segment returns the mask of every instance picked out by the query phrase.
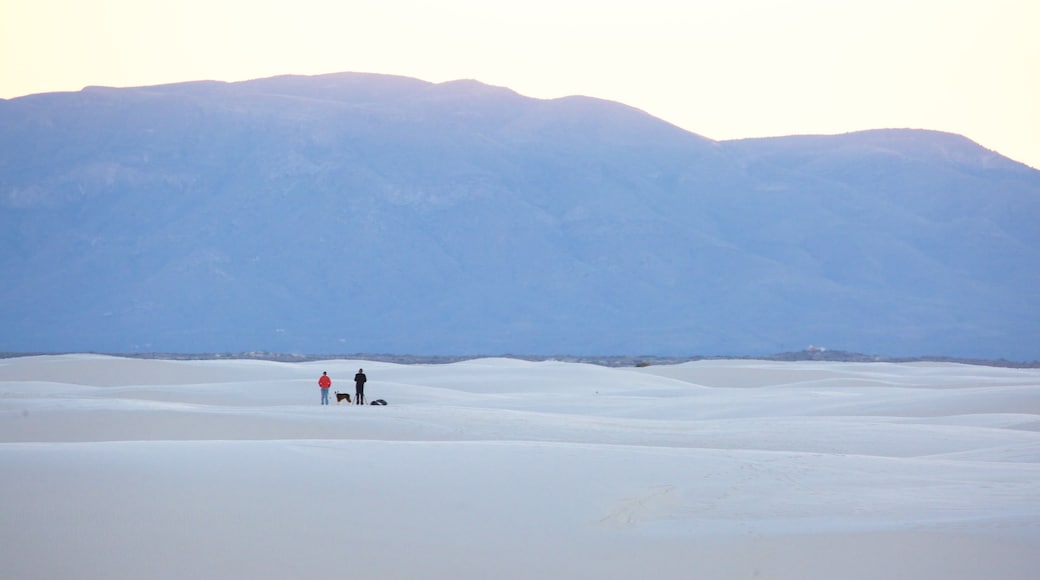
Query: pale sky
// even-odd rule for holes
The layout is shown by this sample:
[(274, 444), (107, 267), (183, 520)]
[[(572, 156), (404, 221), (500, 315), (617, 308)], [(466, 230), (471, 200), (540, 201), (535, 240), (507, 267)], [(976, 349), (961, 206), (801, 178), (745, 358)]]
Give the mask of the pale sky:
[(426, 0), (0, 0), (0, 99), (51, 91), (75, 91), (89, 85), (136, 86), (204, 79), (234, 81), (278, 75), (358, 71), (403, 75), (434, 82), (471, 78), (540, 99), (579, 94), (622, 102), (712, 139), (846, 132), (874, 128), (923, 128), (958, 133), (1018, 161), (1040, 168), (1040, 0), (648, 0), (626, 1), (596, 0)]

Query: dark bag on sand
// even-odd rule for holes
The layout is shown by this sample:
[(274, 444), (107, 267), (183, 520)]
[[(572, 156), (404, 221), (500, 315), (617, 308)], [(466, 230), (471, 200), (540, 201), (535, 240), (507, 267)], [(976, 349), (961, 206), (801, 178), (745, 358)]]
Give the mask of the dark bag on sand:
[(383, 406), (388, 405), (386, 401), (382, 399), (376, 399), (369, 404), (372, 405)]

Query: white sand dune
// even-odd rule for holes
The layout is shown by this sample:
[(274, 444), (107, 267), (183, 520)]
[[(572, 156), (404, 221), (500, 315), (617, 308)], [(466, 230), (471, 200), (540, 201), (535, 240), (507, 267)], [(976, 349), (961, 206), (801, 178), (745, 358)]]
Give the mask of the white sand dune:
[[(622, 370), (570, 363), (485, 359), (445, 365), (407, 365), (345, 360), (304, 363), (136, 360), (90, 354), (0, 359), (0, 579), (285, 578), (691, 578), (708, 580), (1033, 579), (1040, 576), (1040, 371), (940, 364), (781, 363), (748, 361), (712, 361)], [(360, 366), (369, 376), (368, 399), (385, 398), (389, 406), (319, 405), (318, 376), (328, 370), (336, 390), (354, 393), (350, 379)]]

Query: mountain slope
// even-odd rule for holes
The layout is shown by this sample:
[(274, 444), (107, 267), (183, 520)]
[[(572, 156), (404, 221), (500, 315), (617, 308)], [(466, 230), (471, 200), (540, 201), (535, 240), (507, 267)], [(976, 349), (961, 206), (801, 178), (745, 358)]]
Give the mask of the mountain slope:
[(932, 354), (1036, 358), (1040, 317), (1036, 293), (1040, 241), (1033, 225), (1040, 216), (1040, 175), (957, 136), (923, 131), (877, 131), (837, 136), (713, 142), (621, 104), (583, 97), (541, 101), (469, 80), (438, 84), (381, 75), (342, 74), (313, 77), (282, 77), (232, 84), (211, 82), (41, 95), (0, 102), (0, 264), (6, 280), (0, 293), (0, 350), (393, 352), (438, 354), (529, 353), (747, 354), (791, 350), (811, 343), (880, 354)]

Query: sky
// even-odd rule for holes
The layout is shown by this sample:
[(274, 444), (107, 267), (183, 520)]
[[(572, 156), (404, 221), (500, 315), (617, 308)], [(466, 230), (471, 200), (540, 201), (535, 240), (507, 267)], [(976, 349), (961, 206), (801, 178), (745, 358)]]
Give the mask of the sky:
[(875, 128), (921, 128), (957, 133), (1016, 160), (1040, 169), (1040, 3), (1033, 0), (651, 0), (529, 0), (513, 2), (482, 0), (178, 0), (4, 0), (0, 7), (0, 99), (53, 91), (76, 91), (88, 85), (137, 86), (196, 80), (238, 81), (284, 74), (318, 74), (349, 71), (402, 75), (434, 82), (471, 78), (540, 99), (579, 94), (625, 103), (693, 132), (716, 140), (800, 134), (831, 134)]

